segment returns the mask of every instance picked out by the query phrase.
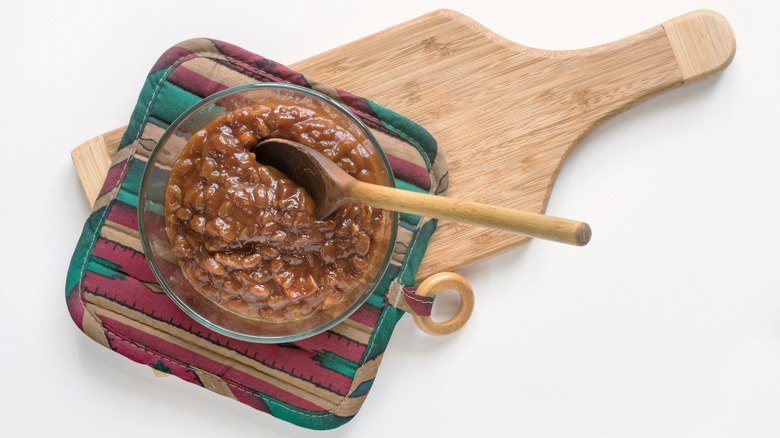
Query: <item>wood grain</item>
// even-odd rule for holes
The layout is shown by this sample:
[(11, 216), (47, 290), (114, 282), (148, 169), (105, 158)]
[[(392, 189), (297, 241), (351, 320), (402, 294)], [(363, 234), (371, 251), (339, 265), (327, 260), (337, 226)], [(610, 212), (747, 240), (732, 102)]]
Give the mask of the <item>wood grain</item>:
[(736, 49), (736, 41), (728, 23), (722, 15), (709, 11), (699, 11), (668, 21), (663, 26), (669, 39), (671, 46), (685, 83), (689, 83), (705, 78), (711, 74), (720, 70), (720, 66), (728, 65), (733, 59)]
[[(436, 138), (447, 159), (450, 171), (450, 189), (447, 196), (543, 214), (556, 178), (569, 152), (592, 130), (611, 117), (655, 95), (708, 76), (725, 68), (732, 60), (736, 48), (732, 30), (725, 19), (713, 11), (695, 11), (628, 38), (592, 48), (567, 51), (548, 51), (526, 47), (506, 40), (457, 12), (439, 10), (289, 66), (305, 75), (372, 100), (421, 124)], [(442, 220), (431, 241), (418, 273), (419, 280), (437, 272), (458, 270), (526, 243), (527, 237)]]
[(82, 186), (90, 206), (94, 206), (96, 200), (105, 180), (112, 158), (116, 153), (123, 134), (128, 126), (124, 126), (95, 137), (80, 145), (71, 151), (71, 156)]

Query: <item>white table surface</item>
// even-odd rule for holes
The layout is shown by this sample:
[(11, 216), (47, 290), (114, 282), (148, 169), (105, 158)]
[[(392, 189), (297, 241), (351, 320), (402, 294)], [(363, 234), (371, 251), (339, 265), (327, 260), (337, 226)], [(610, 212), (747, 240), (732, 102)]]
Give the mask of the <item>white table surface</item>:
[[(5, 54), (1, 69), (3, 158), (0, 162), (2, 209), (0, 340), (0, 436), (105, 436), (262, 437), (473, 436), (584, 437), (780, 437), (780, 171), (778, 56), (780, 6), (777, 1), (694, 0), (425, 1), (364, 2), (162, 1), (34, 1), (6, 4), (0, 19)], [(722, 74), (650, 100), (599, 127), (568, 159), (554, 189), (547, 213), (587, 221), (594, 229), (593, 241), (583, 249), (540, 241), (462, 271), (476, 289), (476, 311), (465, 329), (449, 338), (431, 338), (419, 332), (409, 316), (399, 323), (370, 394), (358, 416), (342, 428), (320, 434), (302, 429), (175, 378), (156, 379), (150, 371), (99, 345), (81, 333), (71, 320), (63, 300), (66, 269), (89, 210), (68, 152), (87, 138), (126, 124), (146, 74), (161, 52), (179, 41), (200, 36), (223, 39), (286, 65), (442, 7), (458, 10), (512, 41), (543, 49), (576, 49), (609, 42), (644, 30), (689, 11), (708, 7), (724, 14), (735, 31), (738, 47), (734, 63)]]

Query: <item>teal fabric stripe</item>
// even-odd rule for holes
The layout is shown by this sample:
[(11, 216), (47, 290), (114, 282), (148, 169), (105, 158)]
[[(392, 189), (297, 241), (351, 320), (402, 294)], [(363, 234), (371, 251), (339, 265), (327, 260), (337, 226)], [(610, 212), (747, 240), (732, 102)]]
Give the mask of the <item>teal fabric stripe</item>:
[[(387, 269), (385, 274), (368, 300), (368, 302), (378, 307), (382, 307), (384, 304), (384, 300), (388, 289), (393, 279), (397, 278), (401, 266), (390, 264)], [(376, 296), (376, 300), (372, 300), (375, 298)]]
[(94, 273), (104, 277), (115, 279), (117, 278), (121, 279), (125, 279), (125, 275), (102, 264), (96, 262), (94, 255), (87, 264), (87, 270)]
[(360, 384), (349, 396), (351, 398), (356, 398), (364, 395), (368, 393), (375, 379), (371, 379)]
[(115, 201), (129, 206), (135, 208), (137, 207), (137, 196), (129, 193), (123, 193), (121, 188), (117, 197)]
[(136, 193), (130, 193), (120, 188), (117, 194), (117, 200), (125, 204), (133, 206), (137, 206), (138, 202), (138, 197)]
[(296, 425), (316, 430), (327, 430), (336, 428), (350, 421), (352, 417), (343, 417), (327, 412), (315, 412), (303, 411), (297, 408), (267, 396), (261, 393), (257, 393), (265, 402), (273, 416)]
[[(124, 190), (124, 186), (120, 188), (117, 194), (116, 200), (124, 204), (136, 207), (138, 206), (138, 195)], [(147, 199), (148, 204), (147, 205), (148, 211), (156, 215), (160, 216), (164, 216), (164, 209), (162, 205), (156, 202)]]
[(140, 184), (146, 163), (134, 157), (130, 162), (129, 169), (121, 185), (122, 189), (135, 195), (139, 193)]
[(396, 183), (396, 187), (404, 190), (425, 194), (429, 193), (428, 192), (416, 186), (402, 180), (396, 178), (395, 183)]
[[(187, 109), (202, 99), (202, 98), (165, 81), (165, 77), (169, 74), (170, 68), (150, 74), (146, 80), (139, 95), (138, 104), (131, 115), (128, 127), (120, 143), (120, 149), (129, 145), (135, 141), (149, 116), (159, 119), (169, 124)], [(154, 102), (151, 112), (147, 113), (150, 102)]]
[(103, 218), (106, 216), (105, 211), (109, 206), (106, 206), (92, 213), (86, 221), (71, 259), (66, 277), (66, 296), (72, 292), (80, 280), (82, 271), (89, 254), (92, 250), (92, 245), (95, 233), (103, 226)]
[(138, 103), (131, 115), (127, 130), (126, 130), (120, 143), (120, 149), (128, 146), (135, 141), (145, 121), (147, 114), (147, 109), (149, 104), (152, 100), (155, 90), (160, 82), (168, 73), (167, 69), (149, 75), (146, 79), (139, 94)]
[(331, 370), (354, 379), (357, 367), (356, 363), (347, 360), (330, 352), (325, 352), (323, 353), (319, 353), (313, 358), (319, 363), (321, 367)]
[(151, 365), (151, 367), (160, 372), (162, 372), (167, 374), (171, 374), (173, 373), (171, 369), (162, 362), (162, 360), (158, 360), (157, 362)]
[[(366, 302), (367, 303), (375, 307), (377, 307), (381, 308), (384, 304), (384, 294), (380, 296), (372, 293), (368, 298)], [(388, 283), (389, 285), (389, 280)]]
[(361, 365), (375, 358), (380, 354), (384, 352), (391, 337), (396, 324), (405, 313), (403, 310), (390, 306), (386, 306), (383, 310), (378, 323), (373, 332), (369, 343), (369, 347), (365, 352), (361, 361)]
[(150, 115), (163, 121), (170, 124), (180, 115), (189, 108), (200, 101), (201, 97), (187, 91), (165, 81), (159, 88), (158, 94)]
[(87, 269), (93, 272), (98, 273), (103, 276), (107, 277), (125, 279), (125, 275), (121, 272), (121, 266), (116, 264), (92, 255), (90, 258), (90, 262), (88, 265)]
[(417, 270), (427, 249), (430, 237), (435, 231), (437, 220), (432, 219), (419, 228), (419, 232), (415, 234), (409, 248), (405, 262), (406, 269), (404, 269), (399, 280), (401, 284), (408, 285), (413, 284)]
[(422, 219), (421, 216), (408, 213), (399, 213), (399, 225), (404, 227), (410, 229), (406, 227), (411, 227), (411, 229), (414, 229), (420, 221)]

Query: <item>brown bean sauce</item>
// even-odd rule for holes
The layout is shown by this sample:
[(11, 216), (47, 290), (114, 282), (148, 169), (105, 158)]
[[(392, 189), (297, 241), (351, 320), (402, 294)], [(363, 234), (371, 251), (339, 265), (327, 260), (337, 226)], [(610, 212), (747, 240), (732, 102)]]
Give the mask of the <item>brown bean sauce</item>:
[(337, 304), (361, 281), (376, 258), (386, 219), (383, 211), (362, 205), (345, 205), (323, 220), (314, 218), (314, 203), (305, 191), (273, 168), (259, 164), (250, 149), (265, 138), (286, 138), (314, 148), (328, 157), (349, 173), (364, 181), (378, 183), (379, 179), (374, 171), (375, 155), (357, 142), (351, 134), (330, 120), (304, 108), (284, 105), (242, 107), (220, 117), (192, 137), (172, 170), (165, 197), (166, 232), (185, 276), (198, 292), (228, 310), (247, 317), (280, 322), (301, 318)]

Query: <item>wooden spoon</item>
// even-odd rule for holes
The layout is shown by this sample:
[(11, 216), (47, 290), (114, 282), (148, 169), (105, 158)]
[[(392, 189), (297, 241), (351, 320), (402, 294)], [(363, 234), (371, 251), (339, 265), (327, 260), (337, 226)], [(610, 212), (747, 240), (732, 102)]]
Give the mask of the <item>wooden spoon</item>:
[(253, 150), (259, 162), (276, 168), (305, 189), (315, 201), (315, 215), (321, 219), (329, 215), (344, 203), (358, 203), (380, 208), (497, 229), (578, 246), (587, 244), (591, 236), (591, 229), (586, 223), (529, 212), (428, 194), (424, 194), (367, 183), (357, 180), (319, 152), (293, 141), (275, 138), (262, 141)]

